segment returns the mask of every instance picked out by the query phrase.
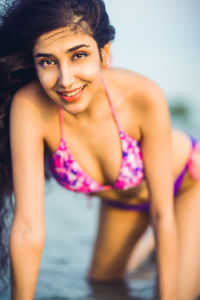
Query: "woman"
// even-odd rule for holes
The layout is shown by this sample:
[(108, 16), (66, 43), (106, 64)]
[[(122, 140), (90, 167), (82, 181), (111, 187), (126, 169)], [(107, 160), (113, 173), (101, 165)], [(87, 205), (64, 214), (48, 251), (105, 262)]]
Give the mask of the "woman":
[[(114, 37), (114, 29), (110, 24), (102, 0), (17, 0), (7, 12), (1, 26), (0, 36), (3, 45), (0, 51), (2, 73), (2, 83), (1, 100), (4, 140), (8, 135), (7, 117), (9, 113), (10, 145), (6, 144), (2, 152), (9, 166), (10, 158), (8, 149), (11, 149), (13, 183), (15, 198), (15, 213), (10, 235), (10, 243), (12, 299), (33, 299), (44, 241), (44, 152), (51, 172), (57, 181), (66, 189), (84, 193), (89, 196), (99, 196), (101, 203), (98, 231), (88, 278), (95, 281), (111, 281), (123, 278), (127, 261), (139, 238), (151, 222), (154, 230), (156, 245), (160, 299), (193, 300), (197, 294), (200, 275), (200, 265), (198, 251), (200, 244), (200, 229), (196, 225), (199, 219), (200, 197), (199, 167), (200, 163), (199, 146), (195, 140), (180, 132), (171, 130), (168, 109), (165, 97), (157, 84), (142, 76), (126, 70), (108, 68), (110, 61), (110, 43)], [(11, 184), (3, 190), (11, 191)], [(1, 199), (6, 203), (6, 196)], [(113, 232), (118, 232), (115, 239)]]

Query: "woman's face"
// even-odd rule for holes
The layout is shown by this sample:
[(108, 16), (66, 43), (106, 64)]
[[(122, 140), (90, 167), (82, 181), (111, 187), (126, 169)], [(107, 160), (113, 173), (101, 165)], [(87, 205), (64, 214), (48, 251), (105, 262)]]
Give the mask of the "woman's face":
[(33, 55), (38, 78), (47, 95), (55, 102), (63, 107), (67, 111), (71, 113), (76, 113), (84, 111), (95, 97), (100, 88), (100, 82), (102, 67), (102, 62), (100, 58), (99, 50), (96, 41), (89, 35), (80, 31), (75, 33), (69, 29), (69, 26), (51, 31), (40, 36), (35, 45), (33, 51)]

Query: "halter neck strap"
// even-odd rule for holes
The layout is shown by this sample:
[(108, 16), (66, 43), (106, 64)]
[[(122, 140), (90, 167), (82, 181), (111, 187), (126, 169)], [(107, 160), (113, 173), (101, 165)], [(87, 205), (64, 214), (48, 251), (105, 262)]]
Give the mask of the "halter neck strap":
[(109, 105), (111, 109), (112, 114), (114, 118), (114, 119), (119, 131), (122, 131), (122, 129), (120, 125), (119, 121), (114, 108), (110, 95), (107, 85), (102, 75), (101, 80), (102, 78), (102, 82), (104, 86), (105, 91), (108, 101)]
[(61, 106), (59, 106), (59, 116), (60, 128), (61, 136), (62, 140), (64, 137), (64, 133), (63, 118), (63, 111)]

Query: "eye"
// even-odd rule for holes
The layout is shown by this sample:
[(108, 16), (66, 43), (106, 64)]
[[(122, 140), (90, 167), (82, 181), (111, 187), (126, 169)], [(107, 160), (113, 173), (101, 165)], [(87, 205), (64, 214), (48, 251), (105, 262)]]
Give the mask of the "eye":
[(72, 58), (74, 60), (78, 60), (88, 56), (88, 53), (84, 52), (79, 52), (75, 54), (74, 55)]
[(39, 65), (40, 65), (45, 68), (45, 67), (55, 65), (56, 63), (55, 59), (47, 58), (49, 59), (44, 59), (40, 60)]

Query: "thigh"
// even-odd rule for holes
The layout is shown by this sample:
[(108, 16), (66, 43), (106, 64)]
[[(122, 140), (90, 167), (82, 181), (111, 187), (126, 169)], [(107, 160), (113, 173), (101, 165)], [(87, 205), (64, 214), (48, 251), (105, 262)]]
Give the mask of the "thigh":
[(191, 186), (186, 189), (181, 191), (177, 197), (175, 203), (175, 209), (177, 225), (177, 229), (179, 245), (179, 261), (178, 284), (178, 292), (180, 300), (194, 300), (197, 295), (200, 284), (200, 182), (194, 182)]
[(126, 211), (109, 206), (102, 200), (100, 206), (99, 221), (97, 235), (94, 247), (94, 250), (88, 275), (89, 279), (96, 280), (108, 281), (121, 279), (124, 273), (128, 258), (139, 238), (145, 231), (149, 223), (149, 213), (134, 211)]

